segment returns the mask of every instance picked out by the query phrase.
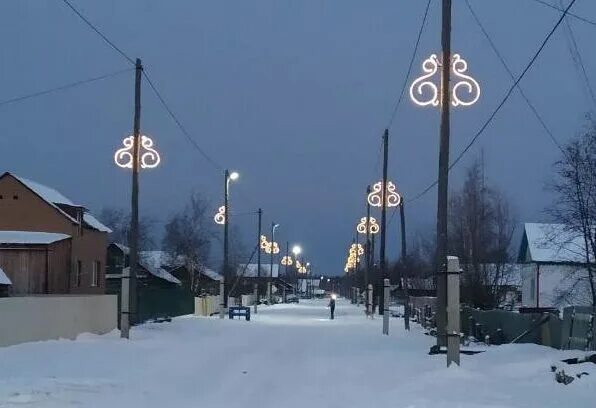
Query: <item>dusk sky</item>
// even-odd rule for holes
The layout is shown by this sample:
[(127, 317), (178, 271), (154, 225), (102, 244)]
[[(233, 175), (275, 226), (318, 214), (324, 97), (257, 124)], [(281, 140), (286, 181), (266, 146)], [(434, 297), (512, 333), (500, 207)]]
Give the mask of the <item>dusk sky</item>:
[[(408, 66), (426, 4), (425, 0), (245, 1), (71, 0), (75, 5), (129, 56), (142, 58), (147, 72), (194, 139), (220, 166), (239, 171), (242, 178), (230, 188), (234, 212), (247, 213), (263, 207), (265, 227), (273, 220), (279, 223), (279, 241), (301, 244), (316, 273), (340, 274), (359, 218), (365, 215), (365, 188), (381, 177), (379, 155), (382, 131), (388, 124)], [(130, 173), (113, 165), (113, 152), (132, 131), (134, 71), (130, 71), (102, 81), (0, 107), (0, 168), (54, 187), (72, 199), (97, 212), (104, 206), (129, 208)], [(60, 1), (5, 0), (0, 3), (0, 101), (131, 67), (127, 62)], [(518, 222), (548, 221), (544, 210), (553, 200), (544, 185), (553, 177), (552, 165), (560, 153), (516, 91), (496, 118), (451, 174), (450, 189), (460, 186), (465, 168), (484, 151), (486, 179), (507, 194)], [(163, 160), (160, 167), (141, 174), (141, 213), (157, 219), (158, 234), (168, 216), (183, 206), (192, 190), (200, 193), (216, 208), (222, 201), (223, 175), (194, 149), (144, 82), (142, 98), (142, 133), (152, 136)], [(596, 108), (569, 50), (569, 38), (562, 24), (521, 84), (557, 139), (563, 143), (584, 127), (586, 114)], [(451, 158), (457, 156), (504, 96), (512, 82), (473, 19), (464, 0), (453, 1), (453, 50), (468, 60), (469, 74), (479, 81), (483, 92), (476, 106), (452, 109)], [(390, 128), (389, 175), (407, 201), (436, 179), (438, 162), (439, 117), (437, 108), (416, 106), (405, 97)], [(516, 76), (522, 71), (558, 18), (560, 13), (533, 0), (469, 0)], [(435, 188), (418, 201), (406, 207), (409, 237), (434, 231), (437, 192)], [(409, 82), (421, 73), (421, 61), (440, 50), (440, 2), (433, 1)], [(596, 88), (596, 55), (593, 51), (596, 26), (568, 17), (591, 84)], [(231, 219), (240, 226), (245, 242), (256, 237), (256, 216), (244, 215)], [(571, 12), (596, 21), (596, 2), (579, 0)], [(390, 260), (398, 258), (397, 216), (390, 225), (388, 244)]]

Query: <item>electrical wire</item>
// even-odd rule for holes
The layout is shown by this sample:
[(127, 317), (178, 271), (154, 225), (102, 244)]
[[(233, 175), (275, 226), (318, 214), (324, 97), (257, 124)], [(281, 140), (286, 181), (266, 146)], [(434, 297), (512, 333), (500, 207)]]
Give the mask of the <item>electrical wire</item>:
[[(565, 12), (565, 9), (549, 3), (543, 0), (531, 0), (537, 3), (541, 4), (545, 6), (561, 12)], [(591, 20), (573, 13), (568, 12), (566, 14), (572, 17), (594, 26), (596, 26), (596, 21)]]
[(147, 73), (146, 70), (143, 70), (143, 74), (150, 86), (153, 91), (164, 108), (175, 123), (183, 134), (188, 140), (191, 144), (214, 168), (218, 170), (223, 171), (223, 167), (206, 153), (189, 133), (172, 110)]
[[(515, 83), (515, 75), (506, 62), (504, 58), (496, 46), (496, 45), (480, 20), (469, 0), (465, 0), (468, 8), (475, 21), (484, 35), (493, 51), (507, 72), (512, 81)], [(562, 147), (544, 120), (519, 84), (518, 83), (517, 88), (520, 94), (536, 118), (552, 141), (559, 150), (563, 151)]]
[(403, 96), (408, 83), (409, 77), (411, 73), (412, 67), (416, 57), (421, 38), (427, 19), (431, 2), (433, 0), (428, 0), (424, 13), (422, 21), (418, 33), (417, 38), (415, 43), (409, 63), (407, 71), (405, 76), (398, 99), (394, 107), (387, 129), (391, 127), (395, 118), (398, 109), (403, 99)]
[[(542, 42), (540, 46), (515, 82), (508, 90), (505, 95), (492, 113), (476, 133), (472, 139), (449, 166), (447, 171), (451, 171), (454, 166), (458, 163), (469, 150), (488, 127), (507, 101), (513, 92), (535, 62), (548, 42), (562, 22), (570, 9), (575, 4), (576, 0), (572, 0), (558, 20)], [(416, 201), (422, 197), (435, 186), (438, 184), (438, 180), (436, 180), (419, 193), (409, 200), (410, 203)]]
[(568, 42), (569, 50), (571, 54), (573, 62), (578, 70), (581, 78), (584, 84), (595, 107), (596, 107), (596, 97), (592, 86), (588, 77), (586, 69), (580, 52), (578, 46), (575, 36), (570, 23), (569, 18), (565, 17), (565, 22), (566, 32), (568, 36)]
[(130, 64), (135, 65), (135, 61), (130, 57), (121, 49), (117, 46), (108, 38), (78, 10), (71, 4), (69, 0), (62, 0), (64, 4), (65, 4), (86, 24), (94, 31), (109, 45), (128, 61)]
[(5, 100), (0, 102), (0, 107), (2, 106), (19, 102), (37, 97), (47, 95), (52, 93), (69, 89), (82, 85), (105, 79), (113, 77), (123, 73), (128, 72), (133, 70), (133, 68), (128, 68), (121, 70), (117, 71), (103, 75), (82, 80), (78, 81), (68, 84), (44, 90)]

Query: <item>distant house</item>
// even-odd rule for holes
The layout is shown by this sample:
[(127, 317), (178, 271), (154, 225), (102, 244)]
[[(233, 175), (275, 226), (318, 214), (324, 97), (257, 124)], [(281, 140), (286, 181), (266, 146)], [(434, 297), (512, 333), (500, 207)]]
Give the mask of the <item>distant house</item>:
[(16, 295), (39, 294), (92, 293), (100, 294), (105, 292), (105, 274), (107, 235), (111, 230), (100, 222), (81, 205), (75, 203), (54, 189), (7, 172), (0, 176), (0, 267), (11, 282), (10, 293)]
[(521, 271), (522, 283), (522, 305), (528, 307), (563, 307), (569, 305), (590, 305), (590, 294), (588, 282), (579, 278), (586, 275), (586, 266), (585, 249), (583, 238), (570, 233), (564, 225), (553, 224), (525, 223), (518, 261), (524, 264)]
[[(165, 269), (161, 263), (161, 251), (156, 251), (142, 252), (139, 253), (139, 259), (137, 273), (138, 286), (161, 288), (167, 288), (181, 285), (181, 281)], [(121, 279), (123, 274), (130, 266), (130, 250), (128, 247), (118, 243), (111, 243), (107, 249), (107, 273), (106, 278), (108, 282), (109, 293), (114, 294), (120, 293), (121, 287)]]
[[(184, 288), (195, 293), (203, 293), (214, 294), (218, 293), (221, 276), (208, 268), (200, 268), (189, 271), (185, 262), (181, 259), (173, 260), (165, 251), (140, 251), (137, 274), (138, 281), (140, 286), (158, 288), (156, 287), (166, 288), (176, 286)], [(129, 265), (129, 248), (123, 244), (111, 243), (108, 247), (108, 258), (107, 275), (111, 293), (119, 293), (122, 273)], [(194, 289), (190, 288), (194, 284)]]

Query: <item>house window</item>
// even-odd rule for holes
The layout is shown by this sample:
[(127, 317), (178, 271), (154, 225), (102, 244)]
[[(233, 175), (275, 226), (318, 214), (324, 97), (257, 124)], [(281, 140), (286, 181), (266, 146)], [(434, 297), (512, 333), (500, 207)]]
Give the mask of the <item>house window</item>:
[(19, 196), (18, 198), (18, 195), (13, 195), (13, 200), (18, 200)]
[(92, 287), (96, 287), (98, 286), (101, 263), (98, 261), (94, 261), (93, 263), (93, 267), (91, 281), (91, 285)]
[(76, 287), (80, 287), (81, 286), (82, 274), (82, 261), (78, 260), (76, 264), (76, 272), (75, 276), (76, 282)]

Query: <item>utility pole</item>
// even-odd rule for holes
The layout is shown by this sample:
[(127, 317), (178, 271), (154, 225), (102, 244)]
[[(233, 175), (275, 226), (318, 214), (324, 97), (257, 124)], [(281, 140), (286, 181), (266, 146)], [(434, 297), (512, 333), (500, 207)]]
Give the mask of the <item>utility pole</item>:
[(257, 305), (259, 301), (258, 296), (258, 285), (260, 280), (261, 262), (261, 252), (260, 241), (262, 233), (262, 210), (260, 207), (258, 210), (258, 223), (257, 246), (257, 280), (255, 292), (255, 314), (257, 311)]
[(228, 168), (224, 170), (224, 205), (225, 211), (224, 216), (225, 220), (224, 225), (224, 244), (223, 265), (224, 287), (223, 312), (227, 311), (228, 305), (228, 301), (230, 285), (229, 262), (228, 258), (229, 254), (229, 199), (229, 181), (230, 177)]
[[(366, 267), (364, 273), (364, 281), (365, 301), (366, 314), (367, 316), (371, 313), (371, 309), (370, 305), (371, 299), (369, 299), (368, 294), (369, 275), (370, 273), (371, 265), (370, 228), (370, 203), (366, 200), (367, 204), (366, 215), (366, 248), (365, 257)], [(368, 185), (366, 192), (366, 197), (368, 197), (371, 191), (370, 185)]]
[(442, 53), (440, 103), (441, 120), (440, 127), (440, 141), (438, 187), (437, 224), (437, 302), (438, 308), (436, 317), (437, 325), (437, 347), (446, 346), (446, 324), (447, 278), (447, 248), (448, 242), (447, 229), (448, 195), (449, 152), (450, 136), (450, 81), (451, 59), (451, 0), (442, 0), (442, 33), (441, 37)]
[[(385, 253), (386, 237), (386, 219), (387, 197), (387, 177), (388, 155), (388, 129), (385, 129), (383, 136), (383, 172), (382, 179), (381, 202), (381, 229), (380, 258), (380, 277), (378, 282), (379, 292), (379, 314), (384, 316), (385, 303), (383, 286), (384, 282), (384, 279), (388, 278), (386, 267)], [(383, 322), (384, 332), (385, 330), (385, 316)], [(388, 323), (388, 315), (387, 317), (387, 325)]]
[(129, 239), (130, 243), (130, 257), (129, 272), (128, 276), (123, 273), (122, 279), (121, 302), (121, 337), (128, 339), (130, 336), (130, 325), (135, 322), (137, 307), (136, 272), (138, 260), (138, 219), (139, 169), (140, 126), (141, 104), (141, 81), (143, 69), (141, 59), (137, 58), (135, 66), (135, 86), (133, 136), (132, 190), (131, 199), (131, 216), (130, 235)]
[(404, 199), (402, 195), (402, 199), (400, 205), (400, 214), (401, 246), (401, 259), (403, 275), (403, 284), (405, 301), (404, 310), (404, 326), (406, 330), (410, 330), (409, 319), (409, 301), (408, 286), (407, 269), (406, 237), (405, 216)]

